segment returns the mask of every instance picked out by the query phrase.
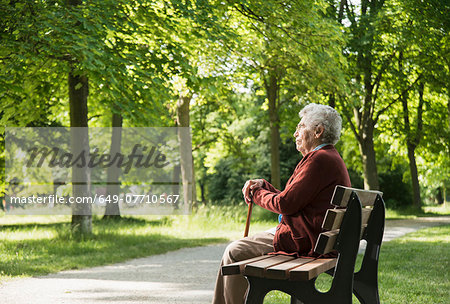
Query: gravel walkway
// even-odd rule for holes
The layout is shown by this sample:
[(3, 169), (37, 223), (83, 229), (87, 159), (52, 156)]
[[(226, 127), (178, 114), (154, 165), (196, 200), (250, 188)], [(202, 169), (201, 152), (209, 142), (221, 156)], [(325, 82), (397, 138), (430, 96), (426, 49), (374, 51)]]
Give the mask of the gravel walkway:
[[(217, 272), (221, 256), (227, 244), (220, 244), (194, 248), (188, 248), (150, 257), (132, 260), (122, 263), (106, 266), (70, 271), (65, 271), (45, 276), (16, 280), (0, 285), (0, 302), (10, 304), (49, 304), (72, 303), (76, 304), (105, 303), (130, 304), (147, 303), (145, 304), (188, 303), (202, 304), (211, 302)], [(422, 218), (412, 220), (391, 220), (386, 222), (386, 227), (383, 241), (388, 241), (419, 229), (444, 224), (450, 224), (450, 216)], [(180, 269), (184, 269), (183, 275), (178, 274)]]

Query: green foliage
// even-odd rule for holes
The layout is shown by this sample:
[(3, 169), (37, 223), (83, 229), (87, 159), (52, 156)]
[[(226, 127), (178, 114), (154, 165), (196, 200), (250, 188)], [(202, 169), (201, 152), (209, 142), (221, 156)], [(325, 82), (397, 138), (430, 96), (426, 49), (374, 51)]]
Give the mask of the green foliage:
[[(287, 82), (288, 87), (295, 86), (297, 90), (307, 90), (312, 87), (335, 89), (341, 84), (342, 76), (338, 67), (342, 59), (338, 48), (343, 42), (342, 36), (336, 23), (324, 17), (325, 2), (319, 1), (296, 1), (289, 3), (274, 1), (232, 1), (233, 7), (239, 14), (237, 18), (241, 20), (237, 25), (242, 36), (238, 51), (250, 55), (249, 65), (261, 73), (261, 80), (269, 75), (271, 70), (276, 70), (277, 74)], [(247, 19), (242, 20), (242, 16)]]
[[(243, 161), (232, 157), (221, 159), (215, 164), (214, 168), (215, 172), (207, 176), (207, 187), (209, 190), (209, 198), (213, 203), (220, 204), (236, 204), (242, 202), (242, 188), (246, 180), (253, 178), (263, 178), (270, 182), (270, 158), (267, 152), (267, 143), (258, 145), (259, 140), (249, 147), (254, 154), (248, 158), (257, 160), (251, 166), (245, 167), (241, 166)], [(301, 158), (299, 152), (295, 150), (295, 145), (291, 141), (281, 145), (281, 169), (282, 189), (292, 173)], [(261, 155), (267, 155), (262, 158)]]
[(300, 153), (296, 150), (296, 146), (293, 138), (289, 138), (284, 142), (280, 145), (281, 178), (281, 186), (282, 190), (294, 171), (298, 163), (302, 157)]
[(208, 189), (211, 189), (209, 193), (209, 197), (212, 202), (219, 204), (238, 204), (243, 199), (241, 190), (246, 180), (249, 179), (249, 175), (245, 173), (246, 169), (238, 166), (239, 162), (238, 160), (229, 158), (220, 160), (214, 167), (216, 173), (209, 176), (207, 184)]
[[(2, 25), (0, 56), (1, 75), (0, 86), (2, 106), (1, 124), (26, 125), (32, 121), (37, 121), (40, 116), (47, 116), (54, 109), (60, 111), (58, 104), (66, 101), (65, 91), (67, 74), (71, 69), (88, 77), (90, 84), (90, 106), (95, 105), (92, 101), (100, 102), (101, 115), (113, 105), (116, 110), (132, 120), (135, 125), (148, 125), (148, 119), (159, 121), (164, 114), (163, 101), (173, 97), (172, 88), (168, 83), (173, 75), (180, 75), (191, 81), (195, 70), (186, 55), (195, 44), (186, 45), (187, 37), (196, 42), (197, 47), (203, 40), (191, 37), (207, 37), (213, 35), (202, 26), (212, 29), (217, 24), (211, 11), (212, 7), (208, 2), (191, 3), (156, 1), (128, 1), (87, 1), (77, 6), (67, 6), (64, 1), (18, 1), (13, 5), (9, 5), (8, 1), (1, 1)], [(39, 111), (29, 111), (30, 107), (35, 108)], [(179, 32), (179, 26), (185, 29)]]

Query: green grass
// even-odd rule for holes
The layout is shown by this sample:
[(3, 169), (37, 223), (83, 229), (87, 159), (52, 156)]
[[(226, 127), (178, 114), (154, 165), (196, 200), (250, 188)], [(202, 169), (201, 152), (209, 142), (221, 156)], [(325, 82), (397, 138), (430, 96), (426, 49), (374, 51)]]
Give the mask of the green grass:
[(128, 259), (166, 252), (184, 247), (197, 246), (226, 241), (219, 237), (208, 237), (200, 238), (187, 234), (177, 237), (169, 233), (163, 233), (162, 227), (170, 226), (162, 220), (148, 221), (137, 219), (127, 219), (121, 223), (94, 221), (94, 234), (80, 241), (72, 237), (69, 231), (69, 223), (26, 224), (16, 225), (4, 225), (0, 233), (0, 279), (4, 280), (8, 278), (39, 275), (66, 269), (74, 269), (114, 263)]
[[(215, 243), (221, 243), (242, 237), (245, 224), (246, 212), (245, 206), (236, 207), (200, 207), (196, 213), (188, 216), (145, 216), (124, 218), (119, 221), (104, 221), (94, 218), (92, 235), (81, 240), (74, 238), (70, 233), (70, 216), (22, 216), (0, 215), (0, 282), (16, 278), (40, 275), (70, 269), (75, 269), (110, 264), (130, 259), (163, 253), (181, 248), (199, 246)], [(276, 223), (259, 220), (256, 215), (252, 222), (251, 231), (260, 231), (272, 227)]]
[(413, 219), (419, 217), (428, 217), (437, 216), (450, 215), (450, 204), (447, 203), (442, 205), (425, 206), (420, 210), (413, 207), (406, 207), (398, 209), (386, 209), (386, 219)]
[[(379, 280), (380, 302), (391, 304), (449, 303), (450, 293), (449, 271), (450, 267), (450, 226), (446, 225), (417, 231), (395, 240), (385, 243), (381, 248), (379, 270)], [(266, 296), (264, 304), (273, 304), (289, 303), (289, 297), (284, 293), (277, 291), (273, 291)], [(317, 280), (317, 288), (325, 292), (330, 285), (330, 276), (322, 275)], [(361, 256), (359, 256), (357, 263), (361, 263)], [(359, 303), (355, 296), (353, 303)]]

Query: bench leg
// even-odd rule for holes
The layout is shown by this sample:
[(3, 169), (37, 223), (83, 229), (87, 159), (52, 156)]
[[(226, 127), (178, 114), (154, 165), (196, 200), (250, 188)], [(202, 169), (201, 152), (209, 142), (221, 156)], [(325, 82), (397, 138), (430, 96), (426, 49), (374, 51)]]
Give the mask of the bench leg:
[(353, 290), (360, 303), (365, 304), (379, 304), (380, 302), (378, 288), (378, 264), (380, 248), (382, 241), (384, 229), (385, 211), (384, 203), (381, 197), (379, 195), (375, 202), (373, 210), (369, 220), (368, 226), (370, 230), (367, 230), (364, 237), (366, 239), (367, 243), (366, 249), (360, 271), (354, 275), (354, 279)]
[(342, 293), (331, 292), (326, 294), (319, 292), (315, 289), (315, 284), (314, 280), (303, 282), (298, 282), (283, 280), (268, 279), (256, 277), (246, 276), (249, 283), (249, 289), (245, 303), (248, 304), (263, 304), (264, 298), (267, 293), (273, 290), (279, 290), (290, 295), (291, 297), (291, 304), (327, 304), (331, 303), (342, 304), (351, 304), (351, 291), (346, 298)]
[(361, 304), (380, 304), (378, 290), (377, 288), (371, 288), (371, 287), (359, 282), (357, 283), (355, 280), (355, 287), (354, 292), (355, 296), (356, 296)]
[[(288, 282), (280, 280), (273, 280), (265, 279), (254, 277), (246, 277), (249, 283), (249, 288), (245, 304), (263, 304), (264, 298), (269, 291), (276, 290), (280, 290), (290, 295), (291, 297), (290, 304), (305, 304), (293, 295), (294, 290), (297, 290), (296, 285), (301, 284), (299, 283), (296, 284), (292, 282)], [(313, 284), (307, 287), (315, 286)], [(308, 285), (307, 283), (303, 285)]]
[(380, 246), (369, 244), (366, 250), (368, 250), (368, 254), (364, 256), (363, 263), (360, 271), (354, 275), (353, 291), (356, 297), (357, 297), (361, 304), (380, 304), (378, 288), (378, 280), (377, 276), (378, 268), (378, 255)]
[(263, 304), (264, 298), (267, 293), (271, 289), (267, 290), (268, 285), (266, 287), (265, 281), (258, 278), (250, 277), (246, 277), (248, 281), (249, 285), (248, 291), (245, 302), (247, 304)]

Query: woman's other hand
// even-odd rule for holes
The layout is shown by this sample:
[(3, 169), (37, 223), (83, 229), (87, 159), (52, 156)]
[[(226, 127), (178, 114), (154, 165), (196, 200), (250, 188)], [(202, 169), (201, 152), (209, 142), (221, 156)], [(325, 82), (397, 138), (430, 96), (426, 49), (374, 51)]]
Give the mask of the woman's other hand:
[(262, 179), (255, 179), (253, 180), (248, 180), (245, 184), (242, 190), (244, 197), (245, 200), (247, 204), (250, 204), (254, 189), (255, 190), (263, 186), (264, 182)]

